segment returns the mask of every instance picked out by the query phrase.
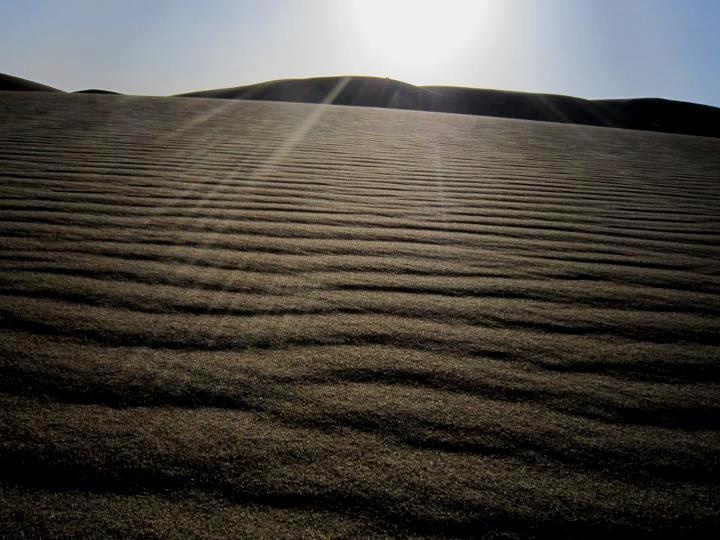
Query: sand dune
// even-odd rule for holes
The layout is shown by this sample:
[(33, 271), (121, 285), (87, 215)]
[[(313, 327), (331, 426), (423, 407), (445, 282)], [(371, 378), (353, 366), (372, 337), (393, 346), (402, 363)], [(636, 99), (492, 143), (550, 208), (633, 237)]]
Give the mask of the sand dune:
[[(655, 98), (591, 100), (560, 95), (442, 86), (416, 86), (399, 81), (374, 77), (351, 76), (277, 80), (244, 86), (209, 90), (179, 94), (179, 97), (195, 97), (346, 105), (463, 114), (653, 131), (720, 138), (720, 109), (705, 105)], [(0, 74), (0, 91), (16, 90), (33, 91), (61, 91), (54, 88), (8, 75)], [(114, 91), (91, 88), (74, 93), (120, 94)]]
[(5, 74), (0, 73), (0, 91), (33, 91), (56, 92), (61, 92), (61, 90), (45, 85), (39, 83)]
[(91, 89), (80, 90), (73, 93), (83, 93), (98, 94), (102, 94), (119, 95), (119, 93), (114, 91), (93, 88)]
[(252, 101), (0, 92), (0, 501), (0, 535), (13, 537), (106, 536), (294, 537), (349, 536), (483, 537), (716, 535), (720, 530), (718, 493), (720, 417), (720, 141), (710, 138), (439, 113)]
[(671, 100), (653, 98), (614, 100), (591, 100), (559, 95), (441, 86), (415, 86), (403, 82), (381, 78), (352, 76), (278, 80), (251, 85), (187, 93), (181, 96), (314, 103), (323, 103), (443, 112), (612, 127), (720, 137), (720, 108)]

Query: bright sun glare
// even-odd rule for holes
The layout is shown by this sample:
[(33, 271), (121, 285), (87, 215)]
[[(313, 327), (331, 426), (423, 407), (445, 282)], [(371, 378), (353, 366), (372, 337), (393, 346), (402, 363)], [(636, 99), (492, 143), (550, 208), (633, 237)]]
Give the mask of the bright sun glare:
[(421, 68), (431, 71), (434, 65), (448, 60), (454, 55), (463, 53), (473, 37), (483, 30), (488, 15), (486, 2), (479, 0), (447, 0), (442, 2), (423, 0), (351, 0), (350, 5), (352, 21), (366, 43), (368, 50), (384, 69), (418, 73)]

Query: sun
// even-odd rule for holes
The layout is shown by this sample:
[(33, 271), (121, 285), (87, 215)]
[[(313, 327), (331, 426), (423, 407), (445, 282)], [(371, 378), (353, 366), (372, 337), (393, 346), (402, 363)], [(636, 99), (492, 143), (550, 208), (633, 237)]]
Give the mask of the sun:
[(487, 3), (481, 0), (446, 0), (441, 2), (422, 0), (349, 0), (350, 22), (360, 34), (368, 52), (378, 64), (386, 69), (404, 72), (420, 72), (424, 68), (429, 70), (459, 54), (473, 54), (468, 48), (470, 43), (484, 29), (487, 18)]

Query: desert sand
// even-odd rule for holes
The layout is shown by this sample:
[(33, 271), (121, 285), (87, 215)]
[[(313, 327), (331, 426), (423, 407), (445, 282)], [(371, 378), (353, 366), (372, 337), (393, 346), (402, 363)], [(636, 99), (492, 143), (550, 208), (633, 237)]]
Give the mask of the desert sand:
[(683, 135), (428, 112), (271, 102), (2, 91), (0, 98), (0, 515), (0, 536), (9, 537), (414, 537), (653, 536), (714, 536), (720, 529), (718, 489), (720, 424), (720, 140)]

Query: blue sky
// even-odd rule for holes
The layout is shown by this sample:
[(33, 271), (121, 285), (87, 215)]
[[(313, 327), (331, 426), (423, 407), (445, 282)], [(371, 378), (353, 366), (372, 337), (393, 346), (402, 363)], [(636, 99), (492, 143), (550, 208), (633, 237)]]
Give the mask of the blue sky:
[(365, 0), (205, 0), (201, 1), (137, 0), (1, 0), (0, 5), (0, 71), (69, 90), (94, 87), (139, 94), (164, 95), (195, 90), (245, 84), (280, 78), (351, 74), (386, 76), (416, 84), (438, 84), (567, 94), (590, 98), (655, 96), (720, 106), (720, 0), (510, 0), (459, 2), (452, 0), (398, 4)]

